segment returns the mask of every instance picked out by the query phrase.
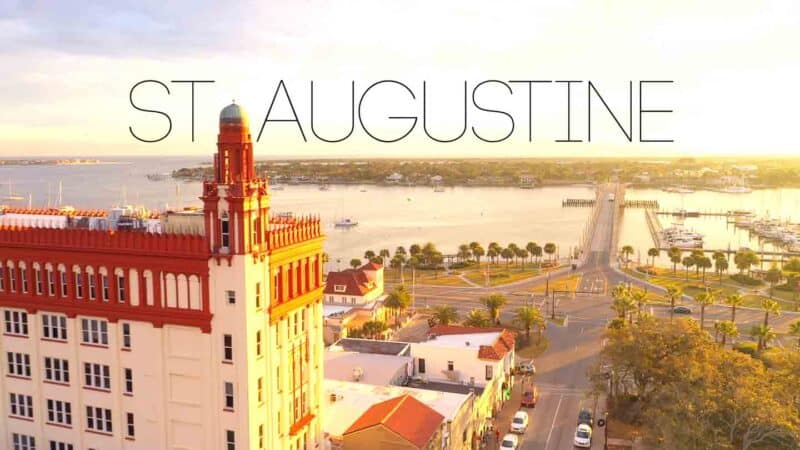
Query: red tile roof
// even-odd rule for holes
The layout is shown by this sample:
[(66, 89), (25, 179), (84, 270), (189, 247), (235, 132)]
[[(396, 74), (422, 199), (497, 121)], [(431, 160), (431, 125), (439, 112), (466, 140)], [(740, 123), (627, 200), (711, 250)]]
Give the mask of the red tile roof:
[(366, 411), (345, 431), (345, 435), (375, 426), (382, 425), (419, 448), (424, 448), (435, 434), (445, 417), (409, 394), (405, 395), (373, 405)]
[(433, 335), (440, 336), (448, 335), (471, 334), (498, 332), (500, 333), (496, 341), (491, 345), (483, 345), (479, 347), (478, 355), (479, 359), (485, 359), (500, 360), (510, 351), (515, 347), (515, 340), (514, 333), (501, 327), (489, 327), (485, 328), (454, 325), (436, 325), (427, 332), (429, 336)]
[[(326, 284), (324, 292), (326, 294), (362, 296), (371, 291), (374, 287), (363, 271), (359, 270), (348, 269), (340, 272), (329, 272), (327, 275)], [(336, 285), (345, 286), (345, 291), (340, 291), (334, 290)]]

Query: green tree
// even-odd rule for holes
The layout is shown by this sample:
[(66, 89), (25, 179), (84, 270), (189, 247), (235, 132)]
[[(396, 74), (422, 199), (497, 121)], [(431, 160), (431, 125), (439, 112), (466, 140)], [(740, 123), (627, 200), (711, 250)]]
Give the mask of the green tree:
[(522, 270), (524, 270), (524, 261), (528, 258), (529, 254), (527, 250), (525, 249), (518, 249), (517, 253), (516, 253), (518, 257), (519, 257), (521, 262)]
[(667, 295), (670, 300), (670, 322), (672, 322), (674, 317), (674, 311), (676, 300), (682, 298), (683, 294), (683, 290), (679, 287), (675, 286), (671, 286), (667, 288)]
[(514, 257), (514, 253), (512, 249), (508, 248), (506, 248), (501, 251), (500, 255), (506, 260), (507, 268), (508, 269), (510, 262), (510, 260)]
[(541, 263), (541, 258), (543, 255), (543, 247), (536, 244), (535, 243), (532, 251), (531, 254), (536, 258), (539, 263)]
[(545, 327), (545, 322), (541, 314), (541, 311), (537, 308), (529, 306), (524, 306), (517, 309), (513, 321), (526, 331), (526, 341), (530, 342), (530, 332), (532, 328), (538, 328), (540, 337), (541, 337), (541, 330)]
[(688, 282), (688, 276), (689, 270), (695, 263), (695, 259), (691, 256), (687, 256), (682, 258), (681, 262), (684, 267), (685, 267), (686, 275), (686, 279)]
[(461, 244), (458, 251), (457, 255), (459, 259), (463, 262), (466, 262), (470, 257), (471, 256), (471, 252), (470, 247), (466, 244)]
[(472, 249), (472, 253), (476, 260), (479, 265), (480, 263), (481, 257), (485, 255), (486, 253), (483, 247), (479, 245), (473, 248)]
[(728, 263), (727, 259), (723, 257), (724, 258), (717, 258), (714, 260), (715, 270), (717, 274), (720, 285), (722, 284), (722, 273), (728, 270)]
[(548, 255), (550, 260), (552, 260), (552, 258), (556, 251), (557, 247), (556, 247), (555, 243), (549, 242), (545, 244), (543, 249), (546, 254)]
[(757, 339), (757, 348), (759, 352), (767, 348), (770, 342), (776, 338), (776, 334), (773, 328), (767, 325), (763, 324), (759, 324), (753, 326), (750, 331), (751, 336)]
[(736, 322), (736, 308), (744, 304), (744, 299), (739, 293), (733, 293), (735, 294), (728, 295), (725, 300), (725, 303), (731, 307), (731, 322), (734, 323)]
[(715, 327), (721, 337), (721, 345), (724, 346), (726, 345), (728, 338), (734, 338), (739, 335), (739, 331), (737, 327), (734, 322), (728, 321), (723, 321), (715, 323)]
[(494, 293), (484, 297), (481, 297), (480, 301), (487, 309), (489, 316), (493, 323), (499, 323), (500, 312), (507, 302), (506, 297), (501, 294)]
[(356, 269), (362, 265), (362, 261), (361, 260), (357, 258), (354, 258), (350, 260), (350, 266), (354, 269)]
[(633, 247), (629, 245), (626, 245), (622, 247), (621, 251), (625, 259), (626, 267), (626, 269), (629, 265), (630, 261), (630, 256), (634, 251)]
[(535, 254), (534, 250), (537, 246), (536, 242), (531, 241), (526, 244), (525, 248), (528, 252), (531, 258), (531, 262), (533, 262), (533, 259), (535, 255)]
[(398, 322), (398, 316), (402, 314), (411, 304), (411, 297), (404, 285), (400, 285), (385, 298), (384, 302), (384, 306), (392, 310), (395, 326)]
[(390, 251), (387, 249), (382, 249), (381, 251), (380, 249), (379, 256), (384, 260), (389, 260), (391, 255)]
[(418, 244), (412, 244), (409, 248), (409, 254), (412, 256), (417, 256), (421, 254), (421, 246)]
[(631, 300), (636, 306), (638, 319), (641, 319), (643, 309), (647, 303), (647, 292), (642, 289), (631, 290), (630, 295)]
[(465, 319), (463, 324), (466, 326), (479, 327), (484, 328), (490, 326), (491, 322), (489, 318), (484, 310), (476, 309), (472, 309), (467, 315)]
[(744, 270), (747, 270), (750, 276), (750, 267), (759, 263), (759, 259), (757, 255), (752, 250), (743, 251), (737, 252), (734, 258), (734, 262), (739, 271), (740, 275)]
[(706, 280), (706, 270), (712, 267), (712, 262), (709, 258), (705, 256), (700, 256), (702, 257), (696, 258), (696, 266), (700, 269), (702, 269), (703, 275), (702, 280), (704, 284)]
[(655, 258), (659, 256), (660, 252), (658, 248), (653, 247), (653, 248), (648, 249), (648, 255), (651, 259), (651, 266), (655, 266)]
[(493, 248), (489, 248), (486, 254), (487, 258), (488, 258), (495, 263), (496, 263), (498, 255), (497, 251)]
[(700, 325), (701, 329), (704, 329), (705, 309), (707, 306), (712, 304), (716, 301), (716, 297), (713, 291), (707, 290), (698, 294), (694, 297), (695, 301), (699, 304), (701, 309), (700, 316)]
[(454, 323), (458, 321), (458, 314), (457, 310), (453, 307), (448, 305), (438, 305), (433, 308), (433, 317), (436, 323), (444, 325), (448, 325)]
[(669, 258), (673, 265), (673, 274), (676, 275), (677, 271), (677, 264), (681, 263), (682, 259), (682, 254), (681, 250), (677, 247), (671, 247), (668, 252)]
[(371, 320), (366, 322), (362, 325), (361, 332), (364, 336), (370, 339), (379, 339), (388, 328), (387, 324), (385, 322), (377, 320)]
[(367, 250), (364, 254), (364, 259), (368, 261), (372, 261), (375, 257), (376, 256), (375, 252), (371, 250)]
[(770, 284), (769, 294), (771, 299), (772, 298), (775, 285), (780, 282), (783, 278), (783, 274), (781, 270), (777, 266), (773, 264), (773, 265), (767, 272), (765, 277), (766, 281)]
[(798, 347), (800, 347), (800, 320), (796, 320), (789, 325), (789, 334), (793, 336), (798, 338)]
[(779, 304), (775, 301), (770, 299), (763, 299), (761, 303), (761, 309), (765, 312), (763, 325), (768, 326), (769, 324), (769, 319), (771, 313), (775, 316), (780, 316), (780, 312), (781, 313)]

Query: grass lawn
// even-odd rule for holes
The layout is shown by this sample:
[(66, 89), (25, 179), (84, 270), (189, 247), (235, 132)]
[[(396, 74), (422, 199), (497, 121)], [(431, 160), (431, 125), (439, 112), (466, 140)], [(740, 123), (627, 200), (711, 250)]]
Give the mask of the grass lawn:
[[(488, 268), (489, 274), (489, 285), (494, 286), (513, 282), (529, 278), (543, 273), (539, 268), (527, 263), (524, 267), (512, 264), (507, 267), (503, 262), (498, 264), (490, 264)], [(460, 270), (468, 280), (483, 287), (486, 282), (486, 263), (482, 263), (479, 267), (477, 266)]]
[[(770, 298), (762, 295), (744, 295), (744, 306), (758, 308), (760, 308), (762, 304), (762, 300)], [(793, 302), (784, 300), (777, 298), (773, 298), (779, 305), (781, 310), (788, 311), (797, 311), (797, 304)]]
[[(435, 273), (432, 271), (416, 271), (416, 283), (424, 285), (460, 286), (470, 286), (459, 277), (457, 271), (449, 274), (443, 271), (439, 271)], [(386, 269), (384, 275), (384, 281), (388, 283), (399, 283), (400, 279), (398, 271), (394, 269)], [(405, 269), (403, 278), (406, 285), (410, 285), (412, 280), (411, 271)]]
[[(556, 278), (552, 278), (549, 283), (549, 290), (566, 291), (572, 291), (576, 290), (581, 280), (581, 276), (577, 274), (572, 274), (570, 275)], [(538, 293), (544, 293), (548, 284), (544, 283), (534, 288), (531, 292)]]
[(516, 356), (520, 360), (534, 359), (538, 357), (546, 351), (549, 346), (549, 340), (545, 334), (539, 339), (536, 332), (532, 330), (530, 342), (526, 342), (524, 330), (521, 330), (519, 336), (515, 350)]

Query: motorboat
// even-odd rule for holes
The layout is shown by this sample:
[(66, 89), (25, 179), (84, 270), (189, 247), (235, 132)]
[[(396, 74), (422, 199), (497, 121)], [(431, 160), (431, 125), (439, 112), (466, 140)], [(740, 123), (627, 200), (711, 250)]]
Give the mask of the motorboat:
[(752, 189), (746, 186), (727, 186), (719, 190), (719, 192), (724, 193), (737, 194), (741, 194), (748, 193), (752, 192)]
[(334, 226), (337, 228), (349, 228), (354, 227), (358, 225), (357, 221), (351, 218), (343, 218), (335, 222)]

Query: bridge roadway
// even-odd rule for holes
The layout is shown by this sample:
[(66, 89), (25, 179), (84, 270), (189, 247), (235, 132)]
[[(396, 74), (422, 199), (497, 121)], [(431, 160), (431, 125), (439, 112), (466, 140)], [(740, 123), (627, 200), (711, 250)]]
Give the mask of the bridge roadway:
[[(602, 406), (597, 406), (597, 401), (589, 396), (590, 385), (586, 375), (602, 347), (604, 327), (614, 314), (611, 308), (610, 288), (623, 281), (644, 288), (646, 283), (623, 273), (613, 267), (619, 219), (615, 202), (608, 201), (608, 194), (618, 191), (614, 183), (599, 186), (598, 193), (599, 210), (586, 255), (576, 271), (562, 270), (562, 274), (576, 273), (581, 276), (578, 291), (585, 292), (570, 296), (556, 296), (556, 310), (567, 315), (568, 320), (565, 326), (550, 324), (546, 332), (550, 342), (549, 349), (536, 360), (537, 371), (536, 380), (540, 387), (540, 401), (535, 409), (529, 410), (531, 425), (521, 439), (521, 450), (534, 450), (572, 449), (578, 411), (583, 407), (596, 408), (596, 416), (602, 413)], [(544, 295), (531, 295), (532, 289), (545, 283), (547, 278), (541, 276), (530, 279), (491, 288), (477, 287), (416, 286), (416, 306), (452, 305), (457, 309), (462, 317), (471, 309), (482, 308), (479, 298), (493, 292), (505, 294), (509, 300), (501, 315), (501, 322), (512, 323), (515, 309), (526, 304), (540, 307), (544, 311), (549, 312), (552, 306)], [(746, 329), (764, 318), (759, 310), (739, 308), (737, 312), (737, 321)], [(730, 308), (714, 305), (706, 309), (707, 320), (727, 320), (730, 315)], [(795, 313), (785, 313), (779, 318), (771, 320), (776, 327), (785, 327), (799, 316)], [(592, 448), (603, 448), (602, 429), (597, 428)], [(657, 316), (668, 316), (669, 308), (655, 307), (651, 309)], [(700, 308), (694, 308), (696, 317)]]

